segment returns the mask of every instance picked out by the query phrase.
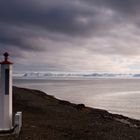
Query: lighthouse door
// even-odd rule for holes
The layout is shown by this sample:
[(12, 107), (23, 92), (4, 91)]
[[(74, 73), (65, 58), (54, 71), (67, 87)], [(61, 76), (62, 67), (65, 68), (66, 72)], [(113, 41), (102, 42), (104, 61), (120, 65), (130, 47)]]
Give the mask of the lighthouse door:
[(8, 95), (9, 95), (9, 69), (5, 69), (5, 94)]

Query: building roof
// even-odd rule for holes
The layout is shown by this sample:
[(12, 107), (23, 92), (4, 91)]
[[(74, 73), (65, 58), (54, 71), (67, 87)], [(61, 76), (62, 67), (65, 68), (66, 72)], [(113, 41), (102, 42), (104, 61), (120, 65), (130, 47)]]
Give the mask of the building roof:
[(8, 58), (9, 54), (10, 53), (6, 52), (2, 55), (4, 56), (4, 61), (0, 62), (0, 64), (14, 64), (12, 62), (8, 61)]
[(0, 64), (13, 64), (13, 63), (7, 60), (8, 61), (4, 61), (0, 62)]

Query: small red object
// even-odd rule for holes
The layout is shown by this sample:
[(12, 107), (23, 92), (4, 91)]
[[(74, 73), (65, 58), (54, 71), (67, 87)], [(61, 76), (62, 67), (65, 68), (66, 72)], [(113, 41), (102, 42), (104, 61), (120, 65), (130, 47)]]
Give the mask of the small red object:
[(0, 62), (0, 64), (14, 64), (12, 62), (8, 61), (8, 58), (9, 54), (10, 53), (6, 52), (2, 55), (4, 55), (4, 61)]

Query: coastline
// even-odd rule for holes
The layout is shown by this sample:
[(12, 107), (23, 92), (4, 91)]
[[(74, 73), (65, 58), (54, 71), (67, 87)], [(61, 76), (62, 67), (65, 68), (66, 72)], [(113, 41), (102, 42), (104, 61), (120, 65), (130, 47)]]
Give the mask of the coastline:
[(0, 137), (0, 140), (12, 140), (18, 139), (23, 140), (27, 139), (40, 140), (84, 140), (105, 140), (109, 139), (114, 140), (136, 140), (140, 139), (140, 121), (123, 116), (122, 115), (112, 114), (105, 110), (98, 109), (87, 107), (83, 104), (74, 104), (67, 101), (56, 99), (56, 98), (38, 90), (28, 89), (23, 88), (13, 87), (13, 104), (14, 112), (19, 111), (23, 111), (23, 125), (22, 130), (20, 134), (17, 138), (14, 136), (10, 136)]
[(140, 119), (140, 103), (139, 105), (140, 99), (140, 93), (139, 95), (140, 87), (140, 80), (128, 79), (130, 80), (122, 79), (74, 79), (76, 78), (68, 79), (61, 79), (57, 78), (56, 80), (54, 79), (46, 79), (42, 80), (36, 79), (13, 80), (13, 84), (16, 86), (21, 87), (40, 90), (51, 95), (54, 95), (56, 98), (66, 100), (77, 104), (82, 103), (86, 105), (87, 106), (94, 107), (107, 110), (112, 113), (119, 114), (132, 118), (136, 119)]

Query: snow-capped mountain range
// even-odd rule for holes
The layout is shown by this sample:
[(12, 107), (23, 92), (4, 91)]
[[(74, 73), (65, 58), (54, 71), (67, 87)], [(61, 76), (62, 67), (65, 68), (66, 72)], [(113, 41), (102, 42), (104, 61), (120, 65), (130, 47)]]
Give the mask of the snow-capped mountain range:
[(13, 74), (14, 78), (22, 78), (26, 79), (30, 78), (34, 79), (32, 78), (44, 78), (42, 79), (51, 78), (58, 78), (56, 77), (60, 78), (58, 77), (62, 78), (69, 77), (75, 78), (73, 77), (92, 78), (140, 78), (140, 74), (119, 74), (113, 73), (93, 72), (22, 72), (18, 73), (15, 73)]

